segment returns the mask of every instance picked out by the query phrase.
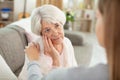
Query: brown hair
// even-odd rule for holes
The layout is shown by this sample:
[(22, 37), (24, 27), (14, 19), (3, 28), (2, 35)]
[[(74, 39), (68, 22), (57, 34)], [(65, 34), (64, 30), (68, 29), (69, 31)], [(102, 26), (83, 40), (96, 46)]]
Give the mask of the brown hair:
[[(110, 79), (113, 80), (120, 80), (120, 9), (119, 11), (120, 7), (120, 0), (100, 0), (99, 5), (99, 6), (98, 5), (100, 11), (103, 15), (105, 23), (105, 46), (107, 53), (108, 60), (110, 73)], [(102, 5), (100, 5), (103, 1), (104, 5), (103, 3), (102, 7), (100, 7)]]
[(106, 0), (99, 0), (98, 7), (99, 10), (102, 15), (104, 15), (104, 9)]

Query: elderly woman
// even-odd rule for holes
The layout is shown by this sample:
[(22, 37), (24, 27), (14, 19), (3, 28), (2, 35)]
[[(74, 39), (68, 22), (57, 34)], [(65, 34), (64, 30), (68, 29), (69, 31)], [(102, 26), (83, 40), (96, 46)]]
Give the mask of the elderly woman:
[[(43, 5), (43, 6), (36, 8), (33, 12), (31, 16), (31, 28), (32, 32), (40, 36), (39, 37), (39, 38), (33, 42), (28, 45), (25, 50), (26, 51), (32, 53), (34, 53), (36, 51), (33, 46), (33, 43), (37, 47), (39, 55), (37, 56), (40, 56), (39, 64), (41, 64), (40, 68), (42, 72), (43, 75), (48, 73), (51, 70), (55, 68), (64, 67), (69, 68), (67, 67), (72, 67), (77, 66), (76, 60), (75, 59), (73, 47), (69, 39), (65, 37), (64, 36), (64, 32), (63, 27), (65, 23), (66, 19), (65, 15), (61, 10), (56, 7), (52, 5)], [(23, 69), (19, 76), (19, 79), (22, 80), (26, 80), (27, 77), (26, 72), (27, 68), (27, 64), (29, 61), (26, 55), (25, 64), (23, 67)]]

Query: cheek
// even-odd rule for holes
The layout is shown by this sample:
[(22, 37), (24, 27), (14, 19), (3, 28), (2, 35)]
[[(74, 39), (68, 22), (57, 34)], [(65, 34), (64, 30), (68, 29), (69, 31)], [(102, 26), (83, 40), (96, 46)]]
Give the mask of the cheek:
[(51, 39), (51, 34), (47, 34), (43, 33), (41, 34), (44, 35), (49, 38)]
[(54, 39), (55, 34), (56, 35), (58, 35), (63, 38), (62, 39), (64, 38), (64, 30), (62, 29), (57, 31), (58, 34), (53, 33), (47, 34), (46, 35), (48, 38), (53, 39)]
[(98, 19), (100, 20), (97, 20), (96, 27), (96, 32), (97, 38), (100, 44), (100, 45), (104, 47), (104, 27), (102, 19)]
[(62, 37), (63, 39), (64, 37), (64, 31), (62, 30), (59, 32)]
[(46, 34), (47, 37), (51, 39), (52, 39), (51, 35), (50, 34)]

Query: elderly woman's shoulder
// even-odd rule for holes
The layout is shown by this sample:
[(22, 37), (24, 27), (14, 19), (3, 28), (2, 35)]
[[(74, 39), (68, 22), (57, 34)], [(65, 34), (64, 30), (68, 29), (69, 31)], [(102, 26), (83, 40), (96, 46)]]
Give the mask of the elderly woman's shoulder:
[(65, 43), (67, 43), (71, 44), (71, 42), (69, 38), (65, 37), (64, 38)]

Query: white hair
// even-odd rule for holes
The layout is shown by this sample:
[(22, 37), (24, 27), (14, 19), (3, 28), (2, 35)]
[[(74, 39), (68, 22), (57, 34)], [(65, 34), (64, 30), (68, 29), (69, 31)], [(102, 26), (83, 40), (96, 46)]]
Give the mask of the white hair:
[(34, 9), (31, 15), (31, 28), (32, 32), (38, 35), (40, 35), (41, 31), (41, 21), (43, 20), (49, 23), (58, 23), (62, 25), (61, 27), (63, 27), (64, 23), (65, 25), (66, 19), (64, 12), (60, 10), (60, 9), (55, 6), (51, 5), (44, 5), (40, 7)]

